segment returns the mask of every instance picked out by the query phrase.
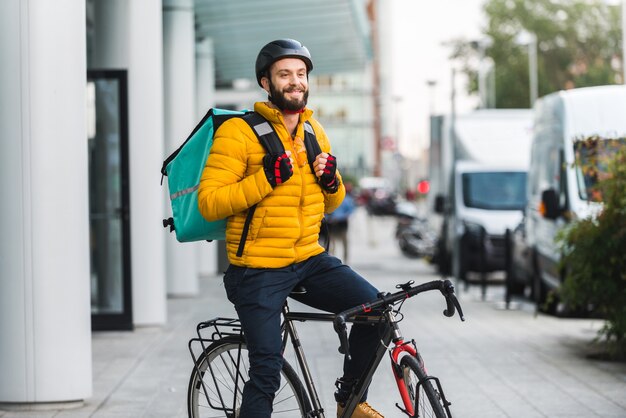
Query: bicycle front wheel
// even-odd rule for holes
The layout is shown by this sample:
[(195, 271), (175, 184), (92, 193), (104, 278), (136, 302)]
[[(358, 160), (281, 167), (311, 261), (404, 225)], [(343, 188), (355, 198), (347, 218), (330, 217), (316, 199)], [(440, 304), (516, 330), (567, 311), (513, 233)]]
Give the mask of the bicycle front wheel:
[(442, 396), (439, 392), (438, 387), (434, 386), (432, 379), (428, 377), (417, 358), (407, 355), (401, 358), (400, 365), (404, 383), (408, 392), (413, 408), (413, 416), (423, 418), (447, 418), (446, 410), (443, 403), (444, 401)]
[[(213, 343), (199, 357), (192, 371), (189, 383), (187, 400), (188, 406), (188, 413), (190, 418), (234, 418), (238, 417), (244, 385), (249, 379), (248, 373), (249, 367), (247, 345), (239, 336), (228, 336)], [(299, 416), (305, 417), (311, 408), (309, 400), (303, 385), (291, 365), (285, 359), (281, 372), (281, 383), (274, 399), (272, 416), (294, 417)]]

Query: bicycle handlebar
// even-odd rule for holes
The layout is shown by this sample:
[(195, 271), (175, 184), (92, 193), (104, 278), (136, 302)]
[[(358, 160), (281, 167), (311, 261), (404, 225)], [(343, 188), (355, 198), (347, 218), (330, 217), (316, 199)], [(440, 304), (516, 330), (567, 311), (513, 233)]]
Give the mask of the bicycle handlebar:
[(378, 300), (357, 306), (337, 314), (333, 322), (334, 329), (338, 334), (341, 344), (339, 351), (347, 356), (350, 361), (349, 346), (346, 323), (347, 319), (362, 313), (368, 313), (377, 308), (390, 305), (403, 299), (407, 299), (425, 291), (438, 290), (442, 293), (446, 301), (446, 308), (442, 313), (449, 318), (453, 316), (458, 309), (460, 320), (465, 321), (462, 309), (454, 292), (454, 286), (451, 281), (447, 280), (437, 280), (425, 283), (412, 287), (410, 282), (404, 285), (400, 285), (402, 290), (392, 294), (380, 295)]

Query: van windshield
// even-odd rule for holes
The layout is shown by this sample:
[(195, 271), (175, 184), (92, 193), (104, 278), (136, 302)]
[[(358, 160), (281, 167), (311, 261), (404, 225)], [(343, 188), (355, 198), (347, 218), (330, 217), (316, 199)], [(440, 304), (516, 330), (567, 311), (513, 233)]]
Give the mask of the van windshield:
[(574, 148), (576, 160), (576, 174), (580, 198), (584, 200), (596, 202), (602, 202), (602, 197), (600, 191), (595, 187), (599, 181), (608, 176), (608, 162), (621, 146), (626, 146), (626, 138), (614, 139), (605, 139), (596, 136), (580, 140), (574, 141)]
[(522, 210), (526, 202), (526, 188), (527, 172), (477, 172), (475, 173), (465, 173), (462, 175), (463, 191), (463, 202), (466, 207), (491, 210)]

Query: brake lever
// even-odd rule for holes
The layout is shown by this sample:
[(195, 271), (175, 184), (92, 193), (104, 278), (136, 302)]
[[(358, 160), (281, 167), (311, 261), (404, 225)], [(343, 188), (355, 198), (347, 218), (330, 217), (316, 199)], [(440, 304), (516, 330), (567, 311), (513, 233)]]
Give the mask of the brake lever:
[[(464, 316), (463, 311), (459, 302), (457, 298), (454, 294), (452, 294), (448, 296), (452, 301), (454, 307), (455, 307), (459, 314), (461, 321), (465, 321), (465, 317)], [(454, 315), (454, 310), (453, 313)]]
[(342, 316), (337, 316), (334, 321), (334, 328), (338, 335), (340, 340), (340, 346), (338, 350), (340, 353), (345, 355), (347, 360), (351, 360), (349, 348), (349, 344), (346, 325), (345, 320)]
[(459, 316), (462, 321), (466, 321), (460, 304), (454, 292), (454, 285), (449, 280), (445, 280), (444, 284), (444, 288), (442, 292), (446, 300), (447, 306), (443, 313), (445, 316), (450, 317), (454, 316), (456, 310), (458, 310)]

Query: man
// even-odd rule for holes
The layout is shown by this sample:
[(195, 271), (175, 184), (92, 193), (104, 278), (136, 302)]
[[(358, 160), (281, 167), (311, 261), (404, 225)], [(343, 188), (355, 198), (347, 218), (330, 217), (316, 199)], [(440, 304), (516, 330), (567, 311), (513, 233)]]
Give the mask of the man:
[[(306, 107), (308, 95), (308, 74), (314, 67), (308, 49), (296, 40), (283, 39), (271, 42), (262, 48), (256, 60), (256, 75), (258, 83), (268, 94), (268, 102), (257, 102), (253, 109), (272, 124), (286, 150), (282, 155), (267, 153), (247, 123), (239, 118), (228, 119), (218, 130), (202, 176), (199, 191), (199, 210), (208, 221), (227, 218), (226, 245), (230, 264), (224, 276), (224, 284), (229, 300), (234, 304), (247, 339), (250, 361), (250, 379), (245, 385), (239, 418), (271, 417), (273, 395), (279, 386), (282, 363), (280, 329), (280, 313), (285, 300), (296, 285), (303, 285), (307, 292), (294, 298), (308, 305), (335, 313), (377, 298), (378, 290), (338, 259), (329, 255), (318, 243), (320, 224), (325, 213), (330, 213), (339, 206), (346, 192), (325, 132)], [(379, 341), (379, 328), (353, 325), (350, 338), (352, 360), (344, 365), (344, 374), (337, 395), (339, 413), (354, 381), (365, 368)], [(313, 173), (308, 162), (303, 141), (305, 120), (311, 123), (322, 151), (315, 159)], [(248, 209), (257, 204), (241, 256), (237, 253)], [(363, 400), (352, 417), (382, 417)]]

